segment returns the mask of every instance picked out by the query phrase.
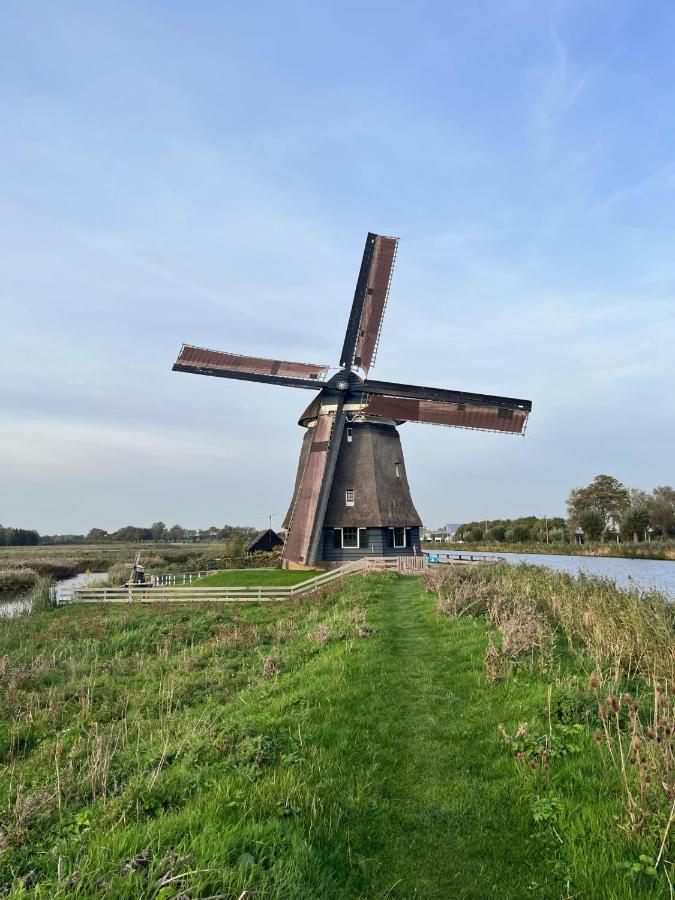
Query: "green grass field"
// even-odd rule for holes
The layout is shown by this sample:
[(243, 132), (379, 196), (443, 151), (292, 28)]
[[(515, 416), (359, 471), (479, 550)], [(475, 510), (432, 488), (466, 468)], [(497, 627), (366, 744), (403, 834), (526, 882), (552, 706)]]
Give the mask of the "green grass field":
[[(621, 786), (594, 744), (585, 688), (588, 678), (563, 641), (557, 642), (554, 670), (544, 672), (524, 663), (495, 685), (487, 679), (484, 658), (488, 642), (485, 619), (441, 615), (419, 579), (382, 575), (354, 578), (340, 590), (297, 603), (259, 606), (65, 608), (0, 623), (0, 667), (5, 695), (0, 714), (0, 805), (1, 819), (0, 890), (9, 897), (90, 898), (364, 898), (653, 898), (669, 896), (663, 865), (655, 877), (642, 870), (639, 854), (653, 854), (654, 835), (624, 831)], [(526, 720), (538, 743), (556, 733), (548, 774), (519, 763), (498, 732), (500, 722), (512, 733)], [(638, 865), (629, 878), (625, 863)]]
[(192, 582), (191, 587), (250, 586), (292, 586), (320, 574), (317, 570), (308, 570), (254, 569), (241, 569), (218, 572)]

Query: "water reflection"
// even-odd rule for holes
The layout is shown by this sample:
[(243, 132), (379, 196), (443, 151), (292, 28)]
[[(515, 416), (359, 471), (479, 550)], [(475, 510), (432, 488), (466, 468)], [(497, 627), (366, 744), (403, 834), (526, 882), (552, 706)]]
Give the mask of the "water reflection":
[[(64, 603), (74, 588), (82, 587), (93, 582), (108, 581), (108, 572), (102, 573), (83, 573), (55, 583), (54, 589), (57, 604)], [(10, 599), (0, 600), (0, 618), (9, 618), (30, 611), (31, 603), (24, 596), (13, 594)]]
[[(575, 575), (582, 573), (589, 575), (609, 578), (621, 587), (635, 587), (644, 591), (656, 589), (675, 601), (675, 561), (634, 559), (567, 555), (514, 553), (500, 551), (498, 555), (511, 564), (527, 563), (541, 566)], [(470, 552), (452, 551), (429, 551), (439, 556), (467, 556)], [(471, 551), (470, 555), (474, 557), (492, 556), (496, 555)]]

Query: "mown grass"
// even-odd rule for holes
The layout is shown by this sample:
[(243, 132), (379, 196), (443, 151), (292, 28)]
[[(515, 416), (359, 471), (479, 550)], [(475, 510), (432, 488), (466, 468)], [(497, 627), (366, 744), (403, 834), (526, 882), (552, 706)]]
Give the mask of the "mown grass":
[(254, 586), (288, 586), (295, 585), (321, 574), (315, 570), (294, 570), (262, 569), (233, 570), (218, 572), (194, 581), (187, 587)]
[[(594, 701), (585, 689), (586, 675), (574, 651), (559, 641), (550, 669), (519, 665), (494, 685), (486, 678), (483, 660), (489, 642), (484, 618), (442, 616), (419, 579), (372, 575), (350, 581), (340, 590), (294, 604), (232, 607), (142, 607), (64, 608), (0, 623), (0, 669), (4, 699), (0, 717), (0, 883), (9, 897), (222, 898), (401, 898), (564, 897), (623, 898), (664, 896), (665, 879), (637, 872), (627, 879), (622, 863), (635, 861), (652, 846), (641, 834), (622, 832), (623, 800), (615, 772), (605, 766), (593, 740)], [(497, 726), (513, 731), (527, 719), (531, 735), (562, 734), (547, 776), (523, 767), (503, 741)]]

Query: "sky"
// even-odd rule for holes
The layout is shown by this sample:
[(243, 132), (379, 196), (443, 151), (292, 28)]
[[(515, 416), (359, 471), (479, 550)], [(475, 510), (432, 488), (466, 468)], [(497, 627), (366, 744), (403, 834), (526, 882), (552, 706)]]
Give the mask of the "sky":
[(563, 513), (569, 490), (603, 471), (642, 489), (675, 481), (675, 6), (669, 2), (511, 0), (464, 2), (214, 2), (103, 2), (4, 0), (0, 55), (0, 523), (56, 534), (162, 521), (194, 528), (216, 524), (279, 525), (290, 499), (302, 434), (296, 420), (310, 398), (307, 391), (174, 373), (170, 369), (182, 342), (258, 356), (337, 365), (366, 232), (400, 236), (398, 256), (373, 378), (532, 399), (533, 411), (525, 438), (411, 424), (400, 427), (408, 475), (420, 517), (430, 526), (475, 519)]

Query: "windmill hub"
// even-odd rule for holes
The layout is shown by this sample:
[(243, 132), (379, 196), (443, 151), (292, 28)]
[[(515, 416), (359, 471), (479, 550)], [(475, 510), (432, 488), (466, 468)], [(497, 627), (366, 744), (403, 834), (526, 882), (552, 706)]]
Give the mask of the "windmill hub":
[(397, 425), (406, 421), (523, 435), (532, 404), (529, 400), (372, 380), (367, 377), (375, 358), (399, 239), (368, 233), (340, 359), (340, 370), (326, 381), (329, 366), (264, 359), (183, 345), (173, 370), (319, 391), (298, 421), (305, 429), (292, 501), (284, 523), (288, 531), (283, 557), (288, 566), (312, 566), (319, 562), (329, 564), (368, 555), (408, 555), (419, 550), (421, 522), (410, 495)]

